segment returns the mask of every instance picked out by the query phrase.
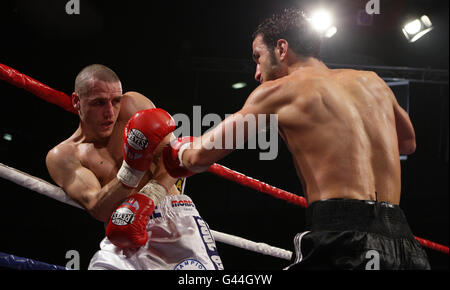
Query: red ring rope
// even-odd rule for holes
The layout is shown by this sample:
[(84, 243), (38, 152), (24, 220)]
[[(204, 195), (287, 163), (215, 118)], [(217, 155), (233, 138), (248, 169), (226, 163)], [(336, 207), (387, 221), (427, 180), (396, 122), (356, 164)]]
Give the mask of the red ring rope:
[(208, 172), (212, 173), (221, 177), (237, 183), (251, 188), (261, 192), (266, 193), (272, 196), (300, 206), (306, 209), (307, 205), (307, 202), (305, 198), (289, 192), (282, 190), (260, 181), (246, 176), (243, 174), (232, 170), (216, 163), (215, 163), (208, 168)]
[[(24, 89), (49, 102), (57, 105), (73, 113), (77, 113), (74, 109), (72, 105), (70, 96), (62, 92), (53, 89), (5, 65), (0, 63), (0, 79), (1, 79), (11, 84)], [(302, 197), (294, 194), (277, 188), (227, 168), (218, 164), (213, 164), (207, 171), (224, 178), (235, 182), (242, 185), (287, 201), (305, 208), (307, 207), (307, 201)], [(422, 238), (416, 237), (414, 238), (424, 247), (429, 248), (449, 255), (449, 247)]]
[(0, 79), (1, 79), (13, 85), (26, 90), (46, 101), (52, 103), (61, 107), (66, 110), (76, 114), (78, 113), (75, 110), (72, 105), (71, 99), (68, 95), (64, 93), (51, 88), (43, 84), (28, 76), (23, 74), (12, 68), (0, 63)]

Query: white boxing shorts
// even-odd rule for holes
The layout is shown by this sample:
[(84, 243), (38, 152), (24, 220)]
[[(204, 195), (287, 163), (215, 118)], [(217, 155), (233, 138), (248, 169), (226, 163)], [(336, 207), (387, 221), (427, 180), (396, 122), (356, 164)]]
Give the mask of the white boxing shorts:
[(100, 250), (92, 257), (88, 269), (93, 270), (205, 270), (223, 270), (223, 266), (213, 237), (206, 222), (201, 218), (192, 200), (186, 195), (167, 195), (156, 207), (147, 225), (149, 238), (146, 244), (138, 249), (122, 249), (113, 245), (106, 236), (100, 243)]

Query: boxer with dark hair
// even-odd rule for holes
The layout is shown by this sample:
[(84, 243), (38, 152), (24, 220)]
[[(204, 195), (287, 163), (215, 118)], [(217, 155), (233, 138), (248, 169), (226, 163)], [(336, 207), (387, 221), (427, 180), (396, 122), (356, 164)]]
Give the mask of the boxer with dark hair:
[[(255, 31), (252, 46), (254, 59), (256, 63), (255, 79), (261, 83), (249, 96), (241, 110), (226, 119), (218, 126), (196, 139), (181, 138), (165, 148), (163, 153), (166, 170), (174, 177), (187, 176), (207, 170), (211, 164), (231, 153), (234, 149), (220, 149), (210, 145), (215, 139), (224, 140), (227, 133), (227, 128), (242, 127), (235, 115), (243, 116), (263, 114), (276, 114), (278, 118), (278, 130), (290, 151), (308, 204), (306, 212), (308, 231), (299, 234), (294, 238), (295, 254), (289, 269), (365, 269), (369, 262), (368, 254), (379, 253), (379, 269), (430, 269), (426, 254), (414, 237), (408, 225), (405, 215), (399, 206), (401, 191), (400, 154), (412, 154), (415, 150), (415, 132), (407, 113), (400, 107), (393, 93), (386, 83), (373, 72), (344, 69), (329, 69), (319, 58), (320, 36), (316, 33), (303, 13), (297, 10), (287, 10), (264, 21)], [(245, 138), (252, 138), (246, 127)]]

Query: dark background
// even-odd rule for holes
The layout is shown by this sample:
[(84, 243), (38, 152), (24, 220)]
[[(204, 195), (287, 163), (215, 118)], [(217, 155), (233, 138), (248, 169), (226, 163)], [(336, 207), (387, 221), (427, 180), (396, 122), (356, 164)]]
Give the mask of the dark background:
[[(318, 2), (333, 10), (338, 31), (334, 38), (323, 40), (322, 59), (331, 66), (340, 67), (357, 65), (377, 71), (381, 76), (410, 79), (410, 115), (417, 134), (417, 151), (401, 164), (403, 180), (401, 205), (416, 236), (447, 245), (449, 237), (448, 158), (448, 1), (380, 1), (381, 13), (373, 17), (371, 25), (359, 25), (356, 17), (367, 1), (268, 1), (264, 0), (128, 1), (95, 1), (81, 0), (80, 15), (66, 15), (64, 0), (20, 1), (2, 0), (0, 4), (0, 61), (58, 90), (71, 94), (76, 74), (85, 66), (92, 63), (102, 63), (112, 68), (121, 78), (124, 91), (139, 91), (172, 114), (181, 113), (192, 115), (192, 106), (200, 104), (203, 116), (211, 112), (223, 117), (240, 109), (248, 95), (257, 85), (253, 78), (254, 66), (251, 60), (251, 35), (257, 24), (274, 12), (287, 7), (302, 7), (309, 9)], [(90, 259), (97, 250), (104, 235), (103, 225), (83, 211), (35, 193), (2, 179), (2, 217), (0, 221), (0, 251), (59, 265), (66, 265), (65, 252), (73, 249), (81, 252), (81, 269), (86, 269)], [(186, 191), (193, 199), (200, 213), (212, 229), (291, 250), (294, 235), (304, 230), (304, 209), (203, 172), (188, 179)], [(45, 155), (51, 148), (70, 136), (78, 125), (78, 117), (5, 82), (0, 82), (1, 113), (0, 134), (10, 133), (13, 141), (0, 140), (0, 162), (51, 182), (45, 166)], [(258, 150), (238, 150), (219, 162), (225, 166), (288, 191), (303, 195), (290, 156), (283, 142), (279, 139), (279, 156), (274, 161), (258, 161)], [(217, 243), (226, 270), (277, 270), (287, 265), (287, 261)], [(415, 43), (407, 43), (400, 29), (408, 20), (427, 13), (436, 28)], [(448, 269), (448, 255), (427, 250), (433, 269)], [(247, 88), (232, 90), (231, 84), (238, 81), (247, 81)]]

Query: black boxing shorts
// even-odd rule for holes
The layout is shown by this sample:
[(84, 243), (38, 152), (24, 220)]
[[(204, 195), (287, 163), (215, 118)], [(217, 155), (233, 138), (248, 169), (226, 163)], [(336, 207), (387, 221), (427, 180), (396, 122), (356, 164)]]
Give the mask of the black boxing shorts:
[(284, 269), (291, 270), (423, 270), (430, 269), (427, 255), (413, 235), (408, 225), (405, 215), (398, 205), (385, 202), (367, 201), (348, 199), (328, 199), (314, 202), (306, 208), (307, 231), (296, 235), (294, 239), (295, 253), (292, 258), (292, 264)]

